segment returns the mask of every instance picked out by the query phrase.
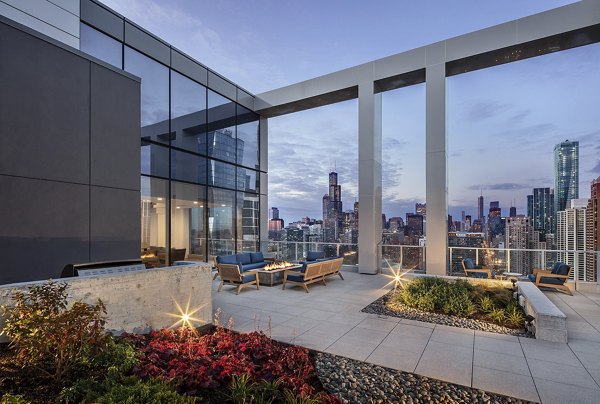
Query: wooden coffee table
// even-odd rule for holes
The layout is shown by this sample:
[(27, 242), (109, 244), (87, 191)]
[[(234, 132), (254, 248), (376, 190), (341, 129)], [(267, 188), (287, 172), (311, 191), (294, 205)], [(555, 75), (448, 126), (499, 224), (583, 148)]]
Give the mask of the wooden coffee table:
[(295, 265), (284, 268), (282, 268), (271, 270), (263, 270), (259, 269), (256, 271), (258, 274), (260, 285), (271, 286), (279, 285), (283, 283), (284, 271), (289, 269), (294, 270), (299, 269), (303, 266), (300, 264)]

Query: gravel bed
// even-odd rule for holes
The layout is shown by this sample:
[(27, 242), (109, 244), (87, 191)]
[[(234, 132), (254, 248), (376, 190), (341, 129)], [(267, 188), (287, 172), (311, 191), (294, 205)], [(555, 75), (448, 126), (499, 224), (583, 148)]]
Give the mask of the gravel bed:
[(316, 367), (323, 387), (329, 392), (337, 395), (343, 403), (460, 403), (528, 403), (526, 401), (434, 379), (397, 370), (387, 368), (339, 356), (318, 352), (316, 356)]
[(503, 334), (533, 338), (535, 337), (524, 329), (513, 329), (484, 321), (480, 320), (442, 314), (426, 312), (416, 309), (410, 307), (401, 303), (392, 303), (394, 311), (386, 305), (396, 293), (392, 290), (383, 296), (362, 309), (362, 312), (380, 315), (403, 318), (425, 322), (445, 325)]

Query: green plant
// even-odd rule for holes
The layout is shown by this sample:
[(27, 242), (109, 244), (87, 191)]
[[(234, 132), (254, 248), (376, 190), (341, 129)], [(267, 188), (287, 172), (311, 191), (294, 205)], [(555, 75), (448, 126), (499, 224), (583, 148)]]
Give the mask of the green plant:
[(111, 371), (115, 371), (119, 373), (126, 373), (136, 365), (139, 361), (137, 353), (131, 344), (123, 339), (118, 341), (113, 338), (108, 338), (106, 344), (100, 352), (98, 352), (94, 355), (86, 355), (86, 364), (92, 367), (101, 368)]
[(69, 284), (50, 282), (29, 287), (28, 293), (16, 292), (12, 295), (14, 306), (2, 305), (2, 314), (7, 317), (2, 334), (10, 338), (12, 345), (16, 347), (18, 360), (24, 366), (31, 366), (58, 381), (75, 366), (84, 361), (86, 356), (97, 353), (106, 344), (107, 336), (104, 330), (106, 319), (106, 308), (100, 299), (93, 305), (77, 301), (69, 306), (67, 300)]
[(504, 324), (503, 323), (505, 319), (505, 312), (503, 309), (499, 308), (494, 308), (496, 309), (491, 310), (488, 315), (490, 319), (491, 319), (495, 322), (500, 324)]
[(508, 323), (515, 327), (523, 327), (525, 321), (525, 317), (523, 312), (521, 308), (517, 306), (510, 309), (507, 307), (505, 316)]
[(228, 397), (235, 403), (248, 403), (252, 402), (253, 394), (253, 388), (254, 384), (249, 373), (245, 373), (240, 375), (234, 375), (231, 380), (229, 387), (229, 393)]
[(482, 311), (486, 313), (491, 312), (494, 308), (494, 303), (491, 297), (487, 296), (483, 295), (485, 296), (480, 297), (478, 303), (479, 303), (479, 307)]
[(257, 382), (252, 381), (250, 374), (246, 373), (246, 374), (237, 375), (233, 376), (228, 389), (227, 398), (237, 404), (269, 404), (275, 402), (279, 402), (281, 398), (281, 394), (280, 390), (282, 383), (281, 378), (271, 382), (264, 380)]
[(307, 397), (297, 396), (289, 389), (285, 389), (283, 395), (283, 402), (286, 404), (319, 404), (322, 402), (320, 398), (311, 398)]
[(21, 395), (14, 395), (9, 393), (5, 393), (2, 397), (0, 401), (0, 404), (29, 404), (29, 401), (25, 400), (23, 396)]

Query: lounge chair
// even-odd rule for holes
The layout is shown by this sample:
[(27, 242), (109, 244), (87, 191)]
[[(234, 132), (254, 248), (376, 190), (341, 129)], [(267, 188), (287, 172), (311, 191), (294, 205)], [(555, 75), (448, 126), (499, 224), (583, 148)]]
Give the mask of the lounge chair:
[(228, 284), (237, 286), (236, 292), (237, 296), (244, 287), (255, 284), (258, 290), (260, 287), (258, 273), (256, 270), (251, 270), (241, 273), (239, 264), (217, 264), (218, 273), (221, 279), (217, 292), (220, 292), (224, 284)]
[(551, 271), (542, 269), (534, 269), (533, 274), (529, 274), (528, 277), (530, 281), (535, 283), (537, 287), (542, 287), (556, 289), (565, 292), (572, 296), (571, 290), (565, 285), (571, 274), (572, 268), (568, 265), (561, 262), (556, 262)]
[(462, 259), (462, 264), (464, 272), (467, 277), (479, 278), (483, 278), (492, 279), (491, 268), (486, 268), (480, 265), (476, 265), (470, 258)]

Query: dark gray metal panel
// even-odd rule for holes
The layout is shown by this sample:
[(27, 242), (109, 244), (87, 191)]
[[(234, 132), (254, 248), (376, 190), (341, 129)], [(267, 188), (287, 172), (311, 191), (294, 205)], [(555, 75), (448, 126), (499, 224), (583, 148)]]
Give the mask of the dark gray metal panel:
[(202, 66), (196, 62), (174, 49), (171, 49), (171, 67), (174, 69), (206, 86), (208, 81), (208, 71), (206, 67)]
[(237, 102), (242, 105), (251, 110), (254, 111), (255, 107), (254, 106), (254, 98), (255, 97), (250, 94), (239, 88), (237, 88)]
[(91, 135), (90, 139), (91, 151), (91, 172), (90, 180), (92, 185), (97, 185), (138, 190), (140, 186), (140, 84), (96, 64), (92, 64), (91, 73)]
[(2, 202), (0, 206), (0, 255), (2, 259), (0, 274), (0, 284), (54, 278), (58, 278), (65, 264), (87, 262), (89, 258), (89, 186), (51, 181), (21, 178), (0, 175), (0, 188), (2, 192)]
[(229, 82), (211, 71), (208, 71), (208, 87), (213, 90), (227, 97), (232, 100), (236, 100), (237, 96), (237, 89), (235, 85)]
[(125, 43), (130, 46), (163, 63), (168, 66), (170, 63), (170, 47), (156, 38), (137, 27), (126, 21), (125, 24)]
[(140, 192), (91, 186), (91, 262), (98, 261), (139, 258), (141, 241), (140, 204)]
[(124, 19), (121, 17), (113, 13), (91, 0), (81, 0), (81, 20), (89, 24), (122, 41), (123, 41), (124, 25)]
[(89, 95), (90, 61), (4, 24), (0, 24), (0, 103), (0, 174), (4, 174), (82, 183), (89, 182)]

